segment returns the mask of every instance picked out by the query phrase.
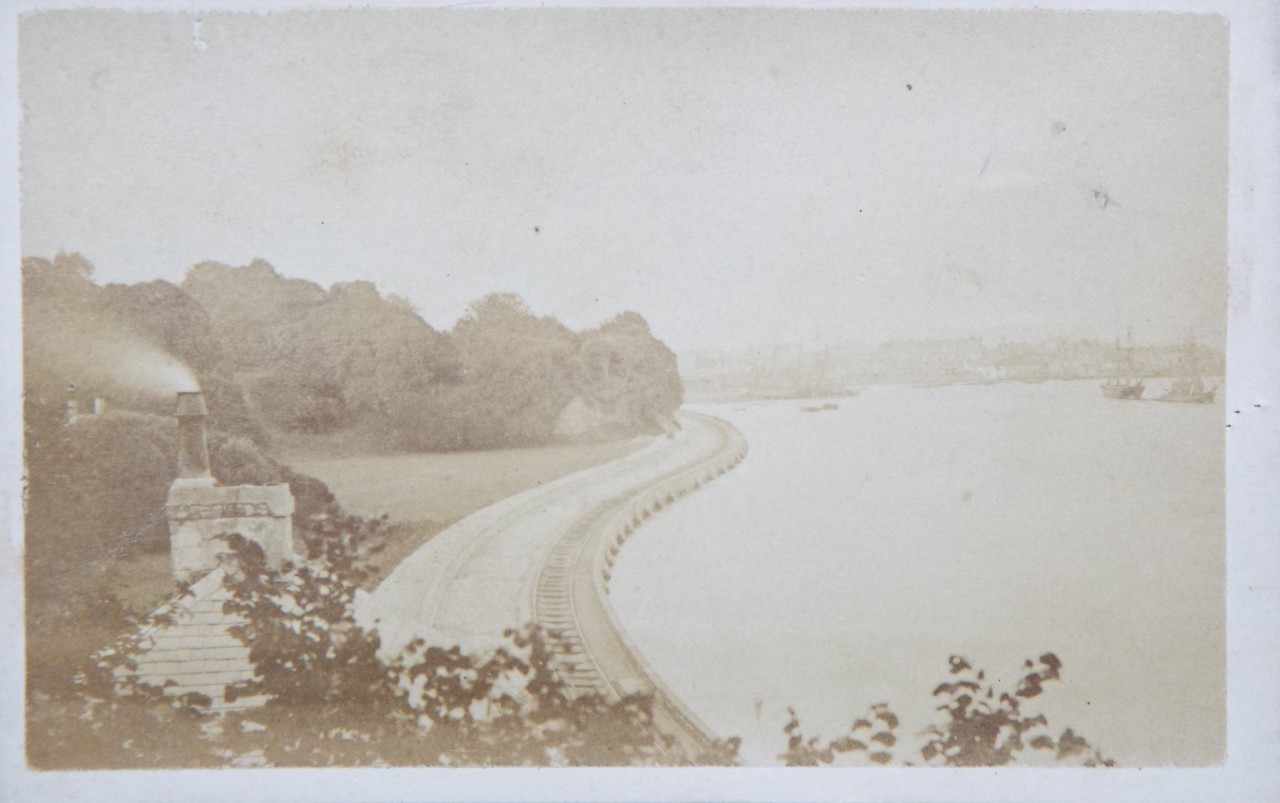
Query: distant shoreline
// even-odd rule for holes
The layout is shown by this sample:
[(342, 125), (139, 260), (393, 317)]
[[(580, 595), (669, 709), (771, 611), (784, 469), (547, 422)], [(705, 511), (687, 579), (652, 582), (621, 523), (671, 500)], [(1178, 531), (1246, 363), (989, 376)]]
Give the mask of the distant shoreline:
[[(1113, 375), (1100, 373), (1086, 376), (1055, 376), (1042, 379), (1034, 378), (964, 379), (935, 381), (902, 379), (870, 382), (859, 386), (857, 390), (841, 390), (824, 393), (790, 394), (783, 392), (753, 391), (741, 390), (734, 392), (727, 389), (720, 392), (709, 392), (704, 389), (686, 387), (686, 404), (716, 404), (773, 401), (809, 402), (814, 401), (836, 401), (855, 398), (863, 390), (880, 387), (911, 387), (925, 389), (966, 386), (983, 386), (1009, 384), (1031, 385), (1052, 382), (1104, 381)], [(1179, 379), (1179, 373), (1143, 373), (1143, 379), (1162, 381)], [(1204, 378), (1217, 383), (1223, 382), (1225, 378), (1222, 374), (1208, 374)]]

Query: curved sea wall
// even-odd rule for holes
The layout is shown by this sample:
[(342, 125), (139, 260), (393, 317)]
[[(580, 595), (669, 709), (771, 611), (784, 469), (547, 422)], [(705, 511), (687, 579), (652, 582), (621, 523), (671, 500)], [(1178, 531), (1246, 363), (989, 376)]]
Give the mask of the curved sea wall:
[(676, 416), (681, 427), (617, 461), (581, 471), (490, 505), (446, 529), (401, 562), (373, 592), (357, 600), (358, 622), (378, 626), (384, 652), (391, 656), (417, 636), (438, 644), (457, 644), (465, 650), (485, 650), (504, 645), (503, 631), (533, 621), (548, 634), (557, 672), (572, 694), (598, 693), (614, 699), (638, 692), (654, 693), (654, 726), (676, 737), (673, 759), (694, 759), (712, 743), (711, 734), (693, 719), (644, 662), (608, 602), (608, 583), (613, 563), (623, 545), (646, 519), (736, 465), (746, 455), (746, 439), (726, 421), (685, 411)]
[(695, 460), (656, 477), (583, 518), (581, 525), (566, 533), (549, 552), (536, 583), (535, 620), (553, 635), (559, 672), (573, 690), (619, 697), (637, 693), (654, 695), (654, 719), (656, 726), (675, 739), (675, 748), (686, 760), (693, 760), (710, 748), (716, 736), (685, 707), (649, 666), (621, 624), (607, 598), (612, 567), (624, 544), (638, 533), (643, 523), (666, 507), (732, 469), (746, 457), (748, 446), (741, 433), (722, 419), (686, 412), (679, 414), (684, 428), (714, 431), (708, 448)]
[(747, 456), (748, 446), (741, 432), (723, 420), (702, 414), (683, 413), (716, 426), (723, 438), (720, 448), (700, 462), (665, 478), (661, 478), (651, 487), (640, 492), (619, 511), (607, 519), (600, 528), (601, 548), (596, 556), (603, 593), (607, 594), (613, 564), (620, 550), (646, 520), (667, 506), (737, 466)]

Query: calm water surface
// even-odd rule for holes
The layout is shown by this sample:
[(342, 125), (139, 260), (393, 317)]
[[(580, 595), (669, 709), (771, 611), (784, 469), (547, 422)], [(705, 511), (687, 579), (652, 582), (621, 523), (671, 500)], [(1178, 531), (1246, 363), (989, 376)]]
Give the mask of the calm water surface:
[(1124, 765), (1205, 764), (1220, 761), (1224, 747), (1224, 654), (1223, 411), (1221, 406), (1123, 402), (1102, 398), (1095, 381), (935, 388), (877, 387), (826, 412), (802, 413), (811, 402), (769, 402), (697, 407), (736, 424), (752, 449), (741, 466), (654, 517), (627, 543), (615, 568), (610, 597), (626, 629), (658, 674), (715, 732), (742, 736), (749, 763), (772, 763), (785, 745), (786, 708), (795, 707), (808, 735), (837, 736), (872, 703), (888, 702), (903, 720), (896, 761), (918, 761), (913, 735), (937, 719), (931, 692), (946, 675), (948, 655), (958, 653), (1012, 684), (1024, 660), (1052, 650), (1062, 659), (1064, 678), (1038, 700), (1055, 733), (1070, 726)]

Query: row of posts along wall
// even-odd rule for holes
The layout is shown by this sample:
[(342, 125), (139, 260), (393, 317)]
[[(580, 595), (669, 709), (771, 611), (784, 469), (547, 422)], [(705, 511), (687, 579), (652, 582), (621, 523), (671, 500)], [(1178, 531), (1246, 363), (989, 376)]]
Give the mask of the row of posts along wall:
[(738, 430), (725, 422), (705, 417), (714, 422), (723, 439), (721, 447), (705, 459), (663, 479), (634, 498), (619, 511), (605, 520), (600, 529), (603, 536), (598, 538), (595, 560), (602, 593), (607, 594), (614, 563), (622, 547), (650, 517), (675, 501), (735, 467), (747, 456), (748, 443)]

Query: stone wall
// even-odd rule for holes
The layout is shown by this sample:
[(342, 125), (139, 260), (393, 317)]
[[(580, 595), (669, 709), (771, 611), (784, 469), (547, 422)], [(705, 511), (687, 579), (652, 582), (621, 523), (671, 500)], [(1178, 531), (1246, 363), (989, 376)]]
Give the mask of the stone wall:
[(226, 536), (238, 534), (260, 545), (263, 549), (269, 566), (276, 569), (293, 560), (292, 523), (294, 500), (286, 484), (266, 486), (195, 486), (178, 480), (171, 487), (166, 504), (166, 515), (169, 525), (171, 558), (175, 579), (186, 582), (195, 580), (219, 566), (218, 554), (227, 550)]

